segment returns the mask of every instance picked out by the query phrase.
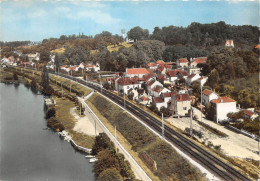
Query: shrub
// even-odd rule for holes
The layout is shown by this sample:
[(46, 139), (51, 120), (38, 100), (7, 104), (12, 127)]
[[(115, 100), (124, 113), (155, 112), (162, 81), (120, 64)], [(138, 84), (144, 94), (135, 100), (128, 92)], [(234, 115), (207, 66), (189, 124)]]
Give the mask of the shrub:
[(99, 181), (117, 181), (122, 180), (122, 179), (118, 171), (114, 168), (109, 168), (105, 170), (99, 175), (98, 180)]
[(18, 80), (18, 76), (16, 72), (14, 72), (13, 75), (13, 80)]
[(63, 131), (65, 128), (62, 123), (55, 118), (56, 117), (52, 117), (48, 120), (47, 125), (49, 127), (50, 127), (55, 130), (59, 132)]
[(45, 118), (48, 119), (51, 117), (55, 117), (56, 115), (56, 111), (54, 107), (50, 108), (49, 108), (46, 113)]

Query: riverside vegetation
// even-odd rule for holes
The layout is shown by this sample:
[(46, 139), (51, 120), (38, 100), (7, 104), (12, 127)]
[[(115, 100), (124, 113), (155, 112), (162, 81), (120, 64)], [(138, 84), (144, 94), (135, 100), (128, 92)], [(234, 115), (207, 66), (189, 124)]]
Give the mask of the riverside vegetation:
[[(70, 86), (66, 80), (59, 78), (59, 82), (56, 84), (57, 78), (54, 79), (56, 80), (50, 79), (52, 83), (50, 85), (51, 94), (53, 95), (57, 104), (56, 106), (50, 106), (45, 113), (45, 117), (48, 121), (47, 122), (47, 126), (59, 132), (66, 129), (70, 134), (75, 142), (83, 147), (92, 148), (93, 150), (92, 154), (98, 156), (98, 161), (95, 163), (94, 170), (98, 177), (98, 180), (118, 180), (116, 179), (125, 180), (130, 179), (135, 181), (139, 181), (135, 177), (135, 176), (128, 161), (126, 161), (123, 154), (117, 153), (114, 145), (112, 141), (108, 138), (106, 134), (102, 133), (95, 138), (77, 132), (73, 130), (74, 124), (75, 126), (75, 121), (70, 114), (69, 111), (70, 108), (76, 105), (81, 106), (75, 95), (86, 95), (91, 91), (82, 89), (83, 87), (80, 88), (81, 91), (78, 91), (78, 85)], [(18, 72), (13, 72), (13, 76), (11, 77), (13, 69), (7, 69), (6, 73), (0, 72), (1, 80), (13, 81), (14, 78), (18, 80), (19, 78), (18, 74), (23, 77), (19, 80), (27, 79), (23, 82), (32, 88), (42, 89), (37, 81), (40, 81), (40, 75), (43, 75), (39, 72), (35, 72), (35, 77), (31, 77), (31, 73), (30, 70)], [(64, 92), (57, 89), (57, 85), (61, 86), (64, 82)]]

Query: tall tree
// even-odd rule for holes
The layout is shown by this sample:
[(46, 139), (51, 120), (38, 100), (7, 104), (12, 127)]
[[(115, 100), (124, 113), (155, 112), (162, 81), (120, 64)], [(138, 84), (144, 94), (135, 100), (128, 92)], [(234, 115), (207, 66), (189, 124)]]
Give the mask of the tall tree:
[(143, 40), (147, 39), (149, 35), (149, 31), (146, 29), (142, 29), (141, 27), (137, 26), (133, 28), (129, 31), (128, 31), (127, 35), (129, 39), (133, 39), (136, 43), (137, 40)]
[(48, 71), (46, 67), (46, 64), (43, 68), (41, 79), (41, 84), (44, 90), (48, 89), (49, 87), (49, 78)]

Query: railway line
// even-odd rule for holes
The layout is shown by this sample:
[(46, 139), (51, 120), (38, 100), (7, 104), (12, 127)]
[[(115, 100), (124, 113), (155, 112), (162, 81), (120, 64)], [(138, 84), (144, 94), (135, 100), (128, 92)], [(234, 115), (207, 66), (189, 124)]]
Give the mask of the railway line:
[[(165, 125), (164, 130), (165, 139), (166, 139), (175, 145), (181, 150), (203, 166), (216, 176), (223, 180), (228, 181), (250, 181), (251, 179), (242, 174), (238, 171), (225, 163), (216, 157), (194, 143), (176, 131)], [(109, 98), (123, 107), (138, 117), (147, 125), (160, 134), (161, 134), (162, 130), (160, 121), (148, 113), (136, 106), (125, 100), (121, 97), (117, 96), (110, 92), (102, 88), (102, 94)], [(87, 82), (83, 80), (63, 74), (53, 73), (52, 74), (61, 76), (71, 80), (73, 80), (85, 86), (87, 86), (101, 93), (101, 87), (96, 83)]]

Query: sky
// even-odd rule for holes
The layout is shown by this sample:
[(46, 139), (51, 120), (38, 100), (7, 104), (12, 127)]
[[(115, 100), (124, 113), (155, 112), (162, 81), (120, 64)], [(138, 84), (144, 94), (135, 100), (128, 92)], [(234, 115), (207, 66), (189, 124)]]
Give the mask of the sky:
[(220, 21), (224, 21), (228, 24), (235, 25), (248, 25), (259, 26), (259, 1), (249, 0), (217, 0), (219, 1), (211, 0), (172, 0), (160, 1), (162, 0), (152, 1), (146, 0), (140, 1), (136, 0), (120, 1), (109, 0), (105, 1), (99, 0), (97, 1), (85, 0), (0, 0), (0, 41), (22, 41), (26, 40), (35, 41), (40, 41), (46, 38), (58, 38), (62, 35), (69, 35), (83, 33), (86, 35), (94, 35), (104, 31), (108, 31), (112, 33), (121, 35), (121, 28), (128, 32), (132, 27), (139, 26), (148, 30), (151, 34), (155, 26), (162, 27), (172, 25), (186, 27), (192, 22), (207, 23), (215, 23)]

